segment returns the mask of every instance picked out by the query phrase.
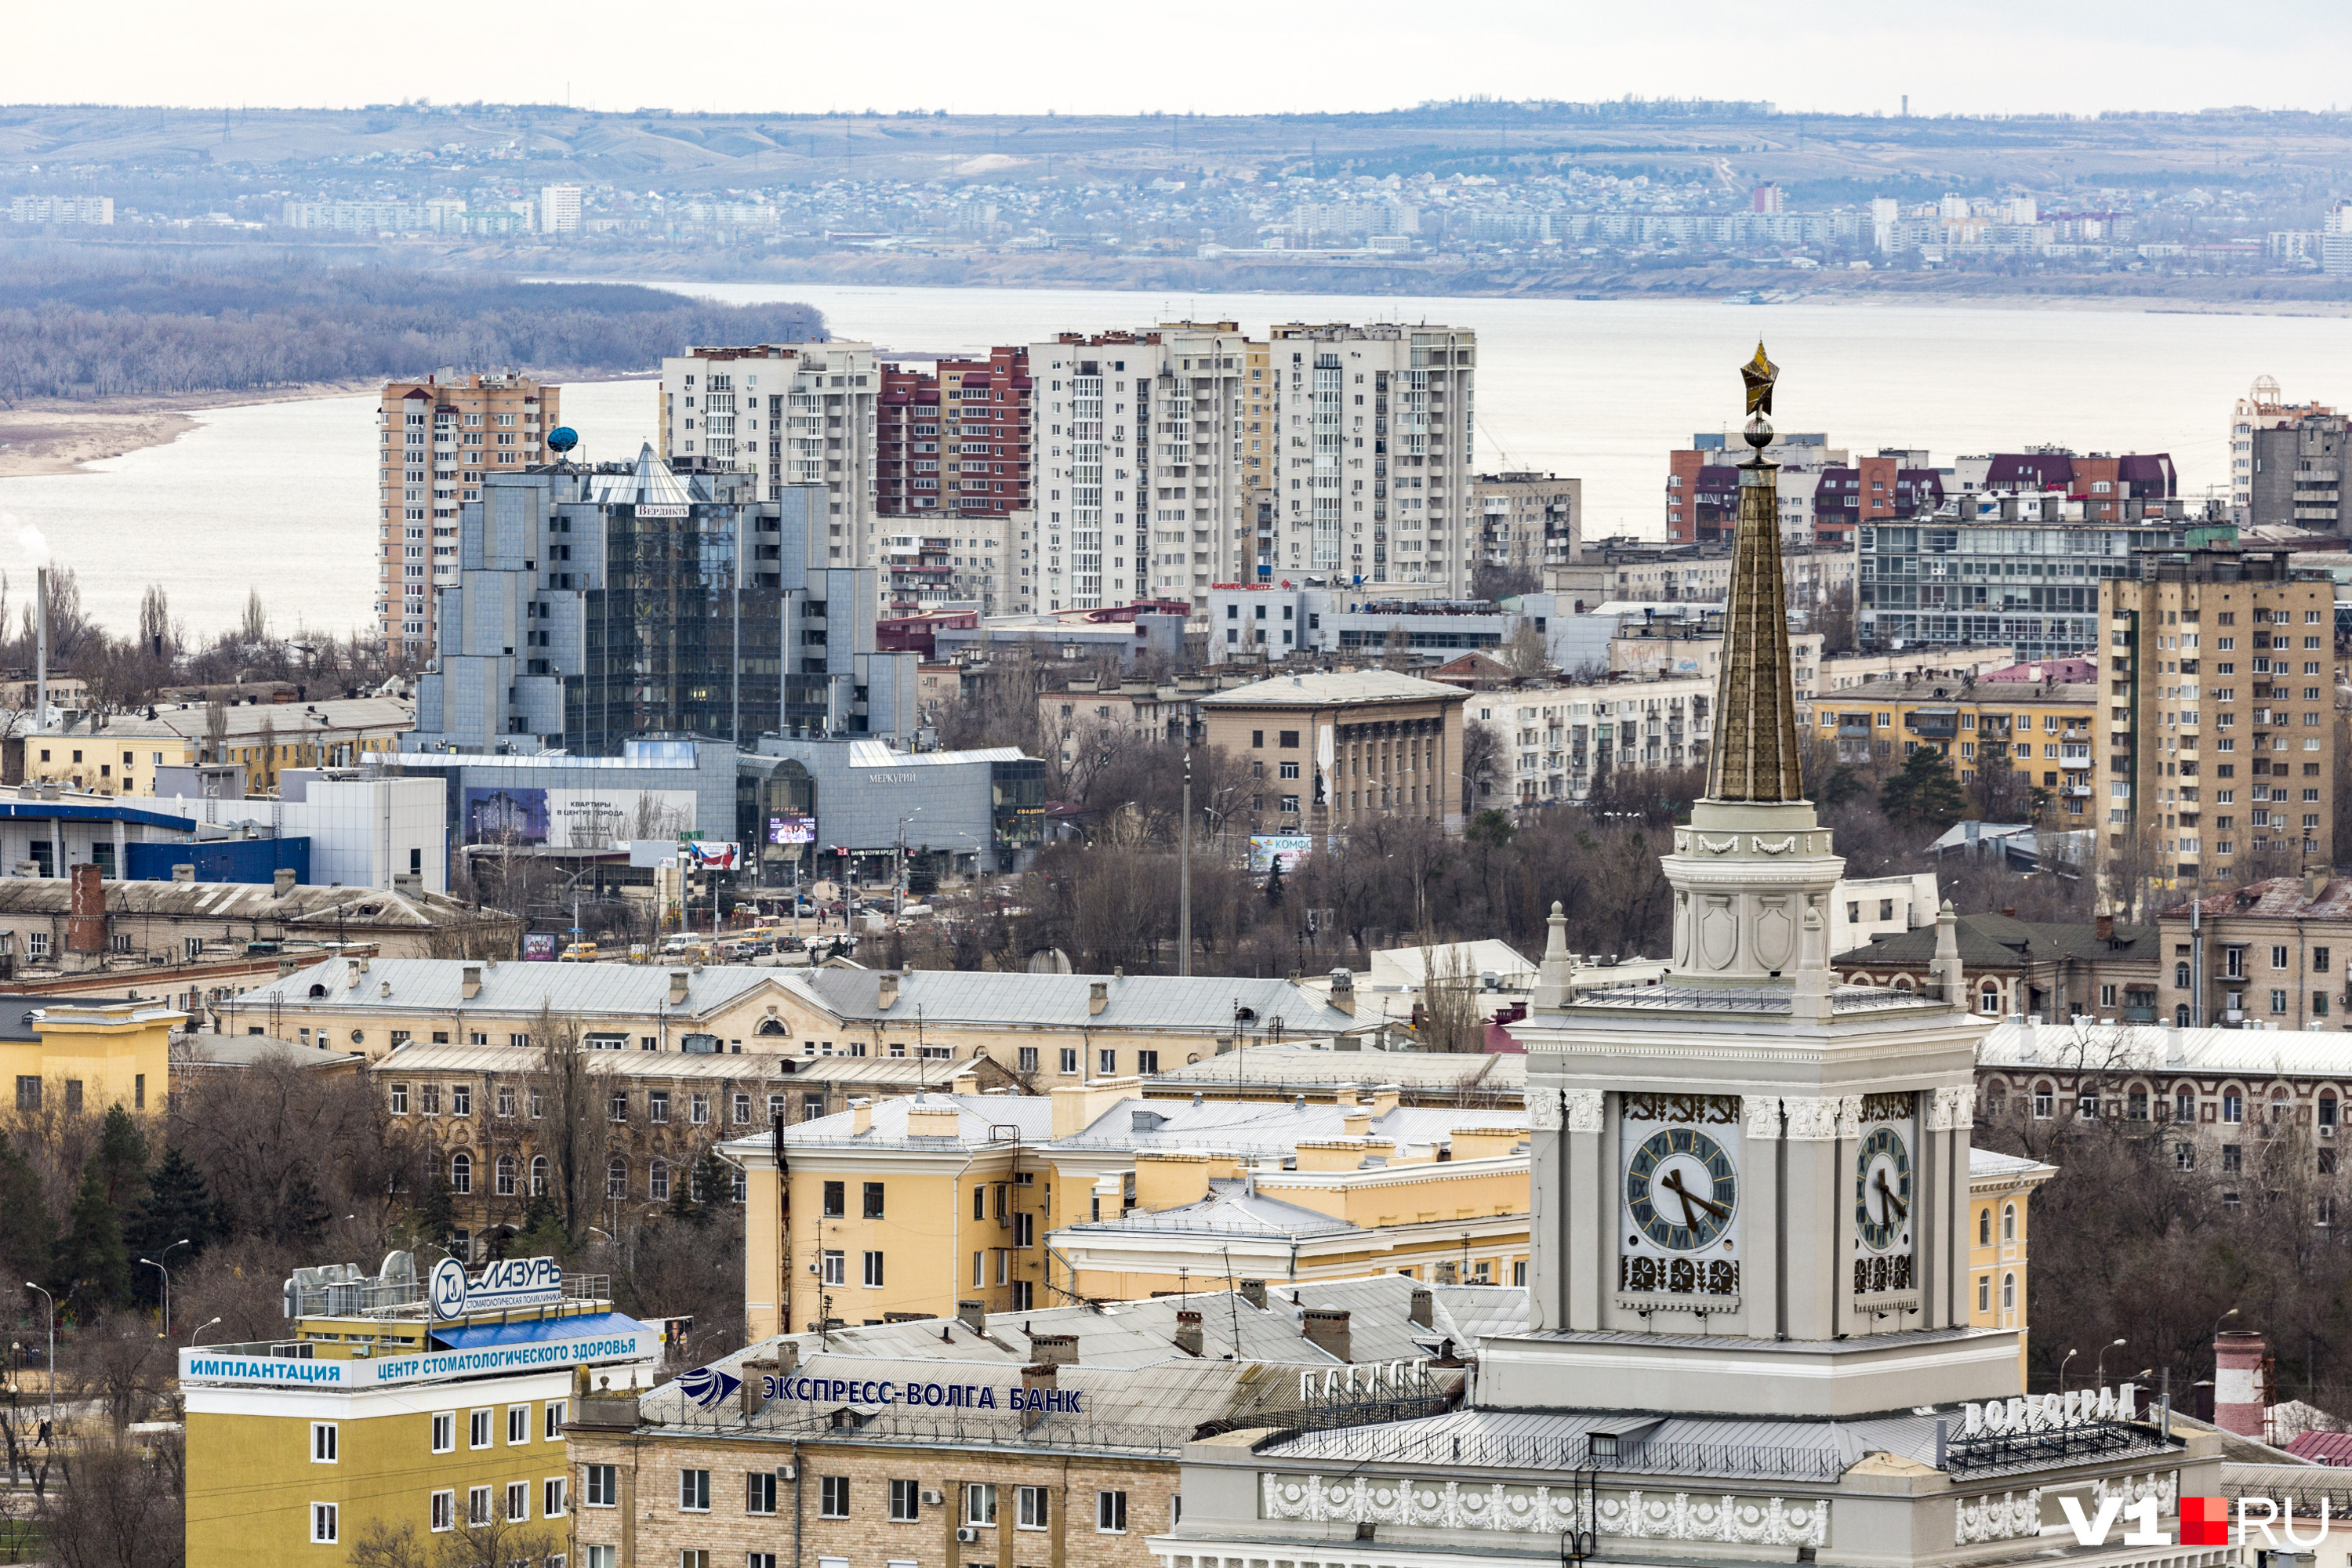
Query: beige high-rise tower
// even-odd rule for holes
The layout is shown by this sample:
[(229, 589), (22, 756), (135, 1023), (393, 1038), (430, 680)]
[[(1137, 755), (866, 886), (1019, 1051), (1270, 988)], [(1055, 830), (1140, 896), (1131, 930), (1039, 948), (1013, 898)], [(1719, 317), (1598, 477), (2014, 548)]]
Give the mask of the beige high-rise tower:
[(374, 610), (383, 647), (396, 661), (421, 662), (435, 650), (436, 589), (457, 583), (458, 513), (465, 502), (478, 501), (484, 472), (514, 471), (549, 460), (546, 435), (560, 424), (560, 386), (528, 375), (463, 374), (444, 371), (419, 380), (389, 382), (383, 388), (380, 407), (380, 574)]

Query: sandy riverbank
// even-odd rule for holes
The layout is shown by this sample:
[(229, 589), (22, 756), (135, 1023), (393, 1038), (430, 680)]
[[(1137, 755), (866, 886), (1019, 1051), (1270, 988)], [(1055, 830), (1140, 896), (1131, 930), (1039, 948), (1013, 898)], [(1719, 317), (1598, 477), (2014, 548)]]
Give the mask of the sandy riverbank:
[(341, 395), (372, 390), (374, 383), (326, 384), (289, 387), (260, 394), (208, 393), (79, 401), (35, 400), (0, 409), (0, 479), (76, 472), (89, 464), (173, 441), (196, 426), (195, 414), (205, 409)]

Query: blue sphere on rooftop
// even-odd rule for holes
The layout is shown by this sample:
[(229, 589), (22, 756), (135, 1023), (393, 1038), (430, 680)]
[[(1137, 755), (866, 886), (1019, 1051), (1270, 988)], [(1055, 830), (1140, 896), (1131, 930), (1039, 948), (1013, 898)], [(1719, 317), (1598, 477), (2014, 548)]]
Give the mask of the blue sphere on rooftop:
[(579, 439), (577, 432), (569, 426), (554, 427), (547, 436), (547, 446), (558, 454), (567, 453), (578, 445)]

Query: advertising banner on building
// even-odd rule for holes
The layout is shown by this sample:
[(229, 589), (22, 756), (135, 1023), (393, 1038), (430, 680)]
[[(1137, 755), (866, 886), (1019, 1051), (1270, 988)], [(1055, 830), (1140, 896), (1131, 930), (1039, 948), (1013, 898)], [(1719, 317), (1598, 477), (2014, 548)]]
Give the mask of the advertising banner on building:
[(602, 848), (631, 839), (666, 837), (696, 826), (696, 796), (692, 791), (548, 789), (502, 786), (494, 788), (467, 787), (463, 805), (463, 831), (468, 844)]
[(1294, 873), (1299, 861), (1312, 851), (1312, 836), (1297, 835), (1253, 835), (1249, 840), (1249, 867), (1254, 875), (1266, 875), (1278, 863), (1286, 876)]
[(558, 939), (554, 933), (526, 933), (523, 938), (522, 955), (525, 961), (552, 961), (556, 959)]
[(657, 1361), (663, 1352), (658, 1329), (639, 1322), (616, 1330), (607, 1318), (599, 1324), (605, 1331), (576, 1338), (549, 1338), (522, 1342), (369, 1358), (302, 1358), (249, 1354), (206, 1346), (184, 1349), (180, 1353), (180, 1378), (190, 1392), (212, 1384), (253, 1384), (339, 1392), (431, 1382), (453, 1377), (562, 1370), (575, 1365)]
[(815, 827), (814, 819), (797, 816), (772, 816), (768, 818), (768, 842), (772, 845), (786, 846), (806, 845), (814, 841)]

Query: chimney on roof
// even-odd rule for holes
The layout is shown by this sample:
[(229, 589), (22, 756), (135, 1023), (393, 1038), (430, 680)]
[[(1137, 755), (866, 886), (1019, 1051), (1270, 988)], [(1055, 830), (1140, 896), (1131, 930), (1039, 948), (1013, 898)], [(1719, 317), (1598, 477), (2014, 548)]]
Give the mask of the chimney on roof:
[(1032, 1332), (1028, 1334), (1034, 1363), (1048, 1369), (1066, 1364), (1075, 1364), (1078, 1360), (1077, 1336), (1074, 1334), (1039, 1334)]
[(1344, 1310), (1307, 1308), (1302, 1310), (1301, 1329), (1303, 1338), (1342, 1362), (1351, 1361), (1350, 1348), (1349, 1312)]
[(1106, 1010), (1108, 1004), (1108, 982), (1097, 980), (1090, 983), (1088, 1005), (1089, 1016), (1099, 1016)]
[(2305, 902), (2316, 902), (2325, 891), (2329, 879), (2328, 867), (2309, 864), (2305, 869), (2304, 876)]
[(2016, 906), (2003, 906), (2000, 911), (2003, 917), (2013, 919), (2016, 917)]
[(297, 885), (297, 871), (291, 868), (279, 868), (273, 874), (274, 897), (283, 898), (289, 895)]
[(1410, 1293), (1408, 1314), (1408, 1322), (1424, 1328), (1433, 1327), (1433, 1294), (1428, 1289), (1416, 1286)]
[(853, 1117), (852, 1136), (863, 1135), (870, 1131), (872, 1123), (872, 1101), (866, 1098), (856, 1098), (849, 1102)]
[(1238, 1281), (1239, 1294), (1253, 1307), (1262, 1310), (1265, 1308), (1267, 1300), (1265, 1282), (1263, 1279), (1244, 1279)]
[(1352, 1138), (1363, 1138), (1370, 1136), (1372, 1113), (1369, 1109), (1356, 1108), (1348, 1110), (1343, 1117), (1343, 1135)]
[[(1042, 1395), (1045, 1392), (1057, 1390), (1059, 1362), (1041, 1361), (1024, 1367), (1022, 1373), (1022, 1386), (1028, 1405), (1023, 1415), (1022, 1424), (1024, 1430), (1034, 1426), (1046, 1416), (1049, 1401)], [(1070, 1338), (1075, 1342), (1074, 1336), (1046, 1336), (1046, 1338)]]
[(1331, 1005), (1347, 1016), (1354, 1016), (1356, 1005), (1352, 972), (1344, 966), (1334, 968), (1329, 974), (1330, 988), (1329, 996)]
[(668, 971), (667, 1005), (679, 1006), (687, 1000), (689, 978), (688, 971), (680, 969)]
[(1178, 1349), (1193, 1357), (1202, 1356), (1204, 1350), (1204, 1337), (1202, 1312), (1184, 1309), (1176, 1314), (1174, 1343)]
[(2114, 939), (2114, 916), (2110, 913), (2103, 913), (2095, 917), (2095, 937), (2102, 942), (2111, 942)]
[(461, 998), (470, 1002), (478, 997), (481, 989), (482, 969), (479, 964), (466, 964), (461, 971)]
[(983, 1301), (961, 1299), (957, 1303), (957, 1319), (974, 1332), (983, 1331), (985, 1319), (985, 1309)]
[(1398, 1108), (1402, 1093), (1401, 1086), (1396, 1084), (1377, 1085), (1372, 1089), (1370, 1102), (1370, 1113), (1374, 1119), (1384, 1117)]
[(172, 880), (175, 883), (194, 883), (195, 879), (195, 867), (191, 863), (178, 863), (172, 867)]
[(877, 978), (877, 1010), (887, 1012), (894, 1007), (898, 996), (899, 985), (899, 975), (895, 972), (884, 972)]

